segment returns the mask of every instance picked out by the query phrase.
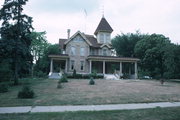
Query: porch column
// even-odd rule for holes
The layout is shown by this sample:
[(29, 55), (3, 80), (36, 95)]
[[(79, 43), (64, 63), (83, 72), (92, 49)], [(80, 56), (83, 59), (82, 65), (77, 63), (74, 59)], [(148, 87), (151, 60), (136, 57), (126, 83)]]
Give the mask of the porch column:
[(138, 78), (137, 73), (138, 75), (137, 66), (137, 62), (135, 62), (135, 79), (137, 79)]
[(66, 58), (65, 69), (66, 74), (67, 72), (67, 64), (68, 60)]
[(89, 71), (90, 75), (92, 72), (92, 61), (90, 59), (89, 64), (90, 62), (89, 67), (90, 68)]
[(105, 74), (105, 61), (103, 61), (103, 74)]
[(53, 71), (53, 59), (51, 57), (50, 69), (50, 73), (54, 72)]
[(120, 68), (119, 75), (121, 78), (122, 74), (122, 62), (120, 62)]

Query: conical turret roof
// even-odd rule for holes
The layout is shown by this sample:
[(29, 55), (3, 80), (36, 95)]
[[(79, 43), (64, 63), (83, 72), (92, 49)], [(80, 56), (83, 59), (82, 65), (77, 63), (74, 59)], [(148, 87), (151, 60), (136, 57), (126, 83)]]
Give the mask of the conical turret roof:
[(108, 32), (112, 33), (113, 30), (107, 21), (103, 16), (97, 28), (94, 33), (96, 36), (98, 32)]

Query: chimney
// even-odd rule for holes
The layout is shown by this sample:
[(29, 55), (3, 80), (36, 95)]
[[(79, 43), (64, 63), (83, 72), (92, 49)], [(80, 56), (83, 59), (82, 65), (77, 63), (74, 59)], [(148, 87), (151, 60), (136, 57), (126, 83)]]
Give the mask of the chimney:
[(71, 38), (70, 37), (70, 29), (67, 29), (67, 39)]

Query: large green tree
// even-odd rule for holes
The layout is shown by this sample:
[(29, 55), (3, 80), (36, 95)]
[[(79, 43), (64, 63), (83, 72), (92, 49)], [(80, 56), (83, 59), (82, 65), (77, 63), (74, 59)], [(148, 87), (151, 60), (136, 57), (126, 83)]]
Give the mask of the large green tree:
[[(61, 54), (61, 50), (59, 46), (59, 44), (52, 44), (54, 45), (50, 45), (47, 47), (48, 48), (44, 50), (43, 55), (40, 59), (39, 58), (35, 65), (35, 70), (34, 68), (35, 72), (35, 75), (39, 77), (41, 77), (48, 74), (49, 72), (50, 64), (50, 60), (48, 56), (50, 55), (54, 55), (52, 54), (56, 55)], [(55, 63), (54, 66), (55, 67), (56, 67)]]
[(165, 69), (166, 67), (164, 63), (167, 58), (165, 56), (165, 52), (169, 49), (167, 49), (170, 43), (170, 42), (169, 38), (168, 38), (163, 35), (157, 34), (154, 34), (147, 36), (143, 38), (143, 39), (138, 42), (137, 43), (135, 47), (135, 53), (137, 57), (141, 59), (140, 66), (142, 71), (149, 75), (153, 77), (161, 78), (164, 77)]
[(32, 27), (32, 18), (23, 13), (23, 7), (26, 3), (29, 0), (5, 0), (4, 3), (4, 4), (0, 11), (0, 20), (2, 21), (2, 25), (0, 29), (1, 37), (0, 45), (1, 51), (1, 55), (3, 59), (8, 58), (12, 59), (11, 60), (13, 71), (14, 74), (13, 75), (14, 84), (17, 85), (18, 83), (18, 79), (20, 71), (30, 70), (32, 61), (32, 57), (30, 49), (31, 42), (32, 40), (30, 36), (30, 34), (33, 28)]
[(171, 43), (172, 44), (170, 44), (165, 48), (166, 50), (164, 56), (164, 60), (165, 58), (164, 63), (165, 68), (164, 77), (167, 78), (171, 78), (175, 79), (180, 78), (180, 45), (176, 45)]
[(48, 48), (49, 44), (47, 41), (45, 34), (46, 36), (46, 32), (37, 32), (33, 31), (31, 34), (32, 41), (31, 46), (31, 54), (32, 52), (34, 62), (36, 63), (36, 61), (37, 61), (41, 58), (43, 57), (44, 51)]
[(119, 56), (128, 57), (133, 57), (135, 55), (134, 52), (134, 48), (137, 42), (141, 40), (144, 36), (145, 35), (141, 34), (137, 31), (136, 33), (129, 33), (125, 34), (121, 33), (121, 35), (117, 35), (112, 41), (112, 45), (115, 50), (117, 55)]

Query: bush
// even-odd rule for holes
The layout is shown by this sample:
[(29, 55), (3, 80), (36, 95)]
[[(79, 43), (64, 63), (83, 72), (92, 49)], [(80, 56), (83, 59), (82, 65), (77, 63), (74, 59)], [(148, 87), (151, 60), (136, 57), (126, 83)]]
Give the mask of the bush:
[(103, 73), (102, 75), (98, 75), (94, 78), (99, 79), (103, 79), (104, 77)]
[(67, 78), (65, 74), (63, 74), (59, 81), (61, 83), (63, 83), (68, 82)]
[(75, 78), (77, 76), (76, 71), (74, 68), (73, 73), (73, 77)]
[(125, 72), (121, 78), (124, 79), (130, 79), (130, 75), (126, 73)]
[(3, 93), (8, 92), (8, 85), (6, 84), (0, 84), (0, 93)]
[(97, 73), (96, 70), (92, 70), (94, 71), (90, 74), (90, 77), (96, 78), (97, 77)]
[(96, 79), (104, 78), (104, 75), (94, 75), (94, 76), (91, 74), (76, 74), (75, 78), (73, 75), (67, 75), (68, 78), (72, 78), (81, 79), (90, 79), (92, 76), (95, 80)]
[(57, 87), (58, 89), (61, 88), (62, 88), (61, 81), (59, 79)]
[(24, 86), (21, 91), (18, 92), (18, 98), (34, 98), (35, 94), (33, 90), (31, 90), (29, 86)]
[(47, 76), (47, 74), (41, 71), (35, 71), (34, 73), (35, 77), (42, 78), (46, 78)]
[(89, 83), (89, 85), (94, 85), (95, 83), (95, 82), (91, 76)]

